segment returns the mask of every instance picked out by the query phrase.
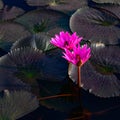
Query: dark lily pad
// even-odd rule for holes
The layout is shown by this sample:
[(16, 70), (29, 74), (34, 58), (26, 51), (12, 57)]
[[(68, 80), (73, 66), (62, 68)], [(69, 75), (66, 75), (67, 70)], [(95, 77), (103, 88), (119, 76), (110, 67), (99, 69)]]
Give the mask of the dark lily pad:
[(22, 81), (28, 85), (31, 86), (32, 92), (35, 92), (36, 94), (39, 92), (38, 83), (37, 79), (40, 79), (54, 81), (62, 81), (66, 78), (67, 74), (67, 68), (68, 66), (66, 60), (64, 60), (61, 56), (61, 51), (57, 50), (55, 50), (47, 51), (45, 54), (40, 52), (38, 49), (30, 48), (19, 48), (12, 51), (8, 54), (0, 58), (0, 71), (1, 81), (0, 79), (1, 90), (6, 89), (12, 89), (16, 86), (20, 86), (19, 90), (22, 86), (20, 82)]
[(68, 0), (51, 0), (50, 4), (49, 2), (49, 7), (47, 7), (52, 9), (61, 11), (67, 13), (76, 11), (78, 8), (82, 8), (83, 7), (88, 6), (88, 0), (70, 0), (72, 1)]
[(49, 1), (53, 1), (51, 0), (26, 0), (26, 3), (30, 6), (44, 6), (49, 4), (51, 2)]
[[(88, 62), (81, 68), (81, 72), (82, 86), (85, 90), (90, 90), (88, 91), (98, 96), (103, 97), (109, 97), (120, 96), (120, 78), (118, 77), (120, 74), (120, 61), (119, 63), (120, 57), (119, 55), (120, 49), (119, 47), (108, 47), (110, 48), (104, 47), (106, 48), (95, 49), (94, 47), (93, 51), (92, 56), (90, 60), (90, 62)], [(77, 79), (77, 70), (76, 66), (72, 65), (70, 65), (69, 68), (69, 75), (71, 79), (75, 82)]]
[(102, 12), (96, 9), (92, 8), (80, 8), (82, 9), (78, 9), (72, 16), (70, 20), (70, 27), (73, 33), (74, 32), (76, 31), (79, 35), (85, 37), (83, 38), (89, 40), (93, 43), (100, 42), (106, 44), (119, 44), (120, 42), (120, 27), (119, 29), (120, 22), (117, 18), (110, 13), (105, 11), (102, 11)]
[(51, 37), (45, 33), (38, 33), (33, 35), (32, 35), (24, 39), (21, 39), (15, 42), (12, 47), (11, 49), (13, 50), (14, 49), (24, 47), (29, 47), (36, 48), (43, 51), (43, 52), (51, 49), (55, 48), (51, 43), (50, 45), (50, 41)]
[(11, 92), (7, 90), (5, 90), (3, 95), (4, 96), (0, 97), (0, 107), (1, 105), (0, 109), (1, 113), (0, 111), (0, 119), (3, 120), (15, 120), (21, 117), (22, 117), (27, 114), (33, 111), (39, 107), (39, 103), (36, 97), (31, 94), (31, 93), (24, 91), (13, 91)]
[(100, 5), (102, 4), (98, 4), (94, 6), (101, 10), (106, 10), (106, 12), (109, 12), (115, 16), (119, 19), (120, 19), (120, 11), (119, 13), (120, 9), (120, 6), (118, 5), (110, 4), (106, 4)]
[[(0, 90), (7, 89), (20, 89), (25, 87), (25, 89), (28, 85), (32, 87), (33, 89), (36, 85), (36, 90), (37, 88), (37, 84), (36, 80), (40, 74), (40, 65), (38, 65), (39, 62), (42, 55), (40, 51), (36, 49), (36, 50), (32, 48), (20, 48), (18, 49), (14, 49), (16, 50), (12, 51), (6, 55), (0, 58)], [(23, 83), (24, 81), (24, 85)]]
[(0, 9), (4, 8), (3, 7), (3, 4), (2, 0), (0, 0)]
[(119, 4), (120, 6), (120, 1), (118, 0), (91, 0), (97, 3), (106, 3)]
[(21, 25), (17, 23), (13, 22), (1, 22), (0, 25), (0, 46), (3, 50), (8, 51), (9, 51), (9, 50), (12, 45), (12, 43), (16, 41), (17, 40), (22, 39), (30, 35), (31, 35), (31, 33), (25, 29), (26, 28)]
[(13, 43), (12, 48), (11, 46), (11, 50), (18, 49), (16, 48), (21, 48), (30, 47), (35, 48), (34, 45), (35, 47), (34, 42), (32, 39), (33, 36), (31, 35), (27, 37), (22, 39), (22, 38)]
[(5, 6), (0, 12), (0, 19), (1, 21), (10, 20), (16, 18), (18, 16), (22, 15), (24, 12), (24, 10), (20, 8), (14, 6), (11, 8), (10, 8), (7, 6)]
[(66, 0), (26, 0), (27, 4), (31, 6), (45, 6), (45, 5), (50, 7), (48, 8), (51, 8), (57, 10), (64, 11), (62, 12), (69, 11), (75, 11), (75, 10), (84, 6), (87, 5), (88, 1), (87, 3), (87, 0), (80, 0), (82, 1), (76, 0), (72, 1)]
[(67, 15), (57, 11), (46, 9), (39, 9), (41, 10), (37, 10), (29, 12), (20, 17), (15, 20), (17, 22), (22, 24), (32, 32), (34, 33), (45, 32), (46, 32), (52, 36), (53, 35), (56, 33), (58, 33), (63, 30), (65, 31), (69, 31), (69, 17)]

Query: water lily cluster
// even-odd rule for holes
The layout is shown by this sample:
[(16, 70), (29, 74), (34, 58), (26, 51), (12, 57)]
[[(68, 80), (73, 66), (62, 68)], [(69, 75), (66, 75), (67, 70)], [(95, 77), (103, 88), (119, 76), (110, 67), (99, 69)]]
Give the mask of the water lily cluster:
[(63, 57), (67, 60), (73, 64), (78, 65), (76, 66), (81, 66), (90, 58), (90, 54), (91, 50), (87, 45), (87, 44), (82, 45), (84, 46), (80, 46), (80, 43), (83, 38), (84, 37), (80, 37), (76, 35), (76, 32), (75, 32), (71, 35), (70, 33), (62, 31), (59, 35), (55, 35), (55, 37), (50, 39), (52, 40), (50, 41), (51, 43), (52, 44), (64, 50), (63, 54), (65, 55)]
[(85, 44), (81, 46), (80, 43), (82, 39), (83, 41), (83, 37), (81, 37), (77, 36), (76, 32), (74, 32), (71, 36), (71, 34), (67, 32), (61, 31), (59, 35), (56, 34), (54, 38), (51, 38), (51, 39), (50, 43), (64, 50), (63, 54), (63, 58), (64, 58), (71, 63), (77, 66), (78, 68), (78, 82), (77, 80), (79, 87), (81, 86), (80, 73), (80, 67), (89, 59), (91, 55), (90, 54), (91, 51), (90, 46), (89, 48), (87, 44)]

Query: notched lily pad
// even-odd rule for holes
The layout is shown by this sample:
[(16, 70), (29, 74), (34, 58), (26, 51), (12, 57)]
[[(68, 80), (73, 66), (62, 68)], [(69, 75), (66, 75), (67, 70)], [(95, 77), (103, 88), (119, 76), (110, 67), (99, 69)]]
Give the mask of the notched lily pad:
[(103, 10), (107, 10), (105, 11), (109, 12), (115, 16), (119, 19), (120, 19), (120, 11), (119, 13), (120, 9), (120, 5), (109, 4), (105, 4), (101, 5), (102, 4), (99, 4), (95, 5), (98, 9)]
[[(38, 65), (42, 56), (41, 52), (40, 51), (36, 49), (36, 50), (32, 48), (20, 48), (12, 51), (6, 55), (0, 58), (0, 77), (1, 75), (0, 82), (0, 89), (13, 89), (20, 88), (18, 89), (28, 86), (34, 87), (35, 85), (37, 89), (37, 84), (36, 80), (37, 78), (40, 74), (40, 65)], [(24, 81), (24, 85), (23, 83)]]
[(9, 51), (9, 50), (12, 45), (12, 43), (16, 41), (17, 40), (22, 39), (32, 34), (27, 30), (26, 29), (26, 28), (19, 24), (14, 22), (1, 22), (0, 25), (0, 46), (3, 50), (8, 51)]
[(106, 3), (119, 4), (120, 6), (120, 1), (118, 0), (91, 0), (97, 3)]
[(67, 15), (57, 11), (46, 9), (41, 9), (39, 10), (35, 10), (27, 13), (20, 17), (15, 20), (17, 22), (22, 24), (27, 28), (33, 33), (46, 32), (52, 36), (53, 35), (56, 33), (58, 33), (63, 30), (68, 31), (69, 31), (69, 17)]
[(82, 9), (78, 9), (72, 16), (70, 20), (70, 27), (73, 33), (74, 32), (76, 31), (79, 35), (84, 37), (86, 39), (91, 41), (92, 43), (101, 42), (105, 44), (119, 44), (120, 42), (120, 29), (119, 27), (120, 23), (119, 19), (114, 16), (110, 13), (103, 10), (102, 12), (96, 9), (92, 8), (80, 8)]
[[(105, 47), (107, 48), (103, 48), (95, 49), (95, 48), (91, 51), (93, 51), (92, 56), (89, 62), (86, 63), (81, 69), (82, 87), (86, 90), (90, 90), (88, 91), (98, 96), (103, 97), (109, 97), (120, 96), (120, 78), (118, 77), (120, 74), (120, 64), (119, 60), (120, 60), (119, 52), (115, 52), (118, 51), (120, 51), (120, 48), (118, 47), (108, 47), (110, 48)], [(75, 83), (77, 79), (77, 70), (76, 66), (70, 64), (68, 73), (70, 77)]]
[(79, 7), (80, 8), (84, 7), (88, 5), (88, 1), (86, 0), (70, 0), (72, 1), (68, 0), (51, 0), (49, 3), (49, 7), (47, 7), (52, 9), (61, 11), (67, 13), (76, 11)]
[(43, 6), (48, 5), (50, 1), (53, 1), (51, 0), (26, 0), (26, 3), (30, 6)]
[[(0, 119), (3, 120), (15, 120), (21, 117), (22, 117), (27, 114), (33, 111), (39, 107), (39, 103), (36, 97), (34, 96), (30, 93), (25, 91), (13, 91), (11, 92), (7, 90), (4, 90), (4, 92), (2, 96), (0, 98)], [(1, 95), (2, 93), (2, 92), (0, 93)]]
[(13, 50), (8, 54), (0, 58), (0, 70), (1, 82), (0, 80), (1, 89), (13, 89), (11, 88), (17, 89), (13, 87), (15, 86), (19, 86), (23, 88), (21, 84), (21, 80), (22, 81), (28, 85), (30, 86), (33, 91), (32, 92), (36, 91), (38, 94), (39, 90), (38, 85), (38, 82), (35, 80), (40, 79), (54, 81), (62, 81), (66, 78), (67, 74), (67, 69), (68, 65), (66, 61), (61, 57), (61, 51), (53, 50), (43, 53), (37, 49), (31, 48), (20, 48)]
[(13, 50), (14, 49), (24, 47), (30, 47), (41, 50), (44, 52), (48, 50), (54, 49), (55, 48), (51, 43), (50, 45), (50, 40), (51, 38), (48, 34), (44, 33), (39, 33), (32, 35), (24, 39), (21, 39), (15, 42), (12, 47), (11, 49)]
[(24, 12), (24, 10), (20, 8), (14, 6), (11, 8), (10, 8), (6, 5), (0, 12), (0, 20), (3, 21), (10, 20), (15, 18), (23, 14)]

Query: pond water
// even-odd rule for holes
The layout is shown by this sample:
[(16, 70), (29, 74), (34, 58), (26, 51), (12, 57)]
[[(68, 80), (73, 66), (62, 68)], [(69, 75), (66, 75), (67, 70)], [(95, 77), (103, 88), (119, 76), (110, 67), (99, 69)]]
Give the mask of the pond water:
[[(57, 0), (53, 1), (60, 5), (56, 7), (48, 4), (48, 0), (36, 0), (37, 2), (30, 0), (1, 0), (4, 4), (1, 3), (0, 18), (1, 19), (0, 26), (0, 77), (0, 93), (1, 97), (0, 103), (1, 107), (0, 120), (15, 120), (13, 119), (22, 120), (120, 120), (120, 53), (120, 22), (119, 5), (101, 4), (96, 3), (91, 0), (81, 0), (80, 6), (78, 0), (69, 2), (67, 0), (60, 2)], [(61, 31), (76, 32), (85, 38), (84, 42), (90, 45), (92, 52), (91, 58), (82, 68), (81, 76), (84, 87), (79, 89), (73, 81), (76, 81), (75, 72), (76, 68), (74, 66), (70, 66), (62, 57), (61, 50), (57, 49), (52, 46), (48, 45), (50, 38)], [(27, 92), (24, 97), (19, 98), (24, 92), (17, 95), (10, 93), (13, 95), (11, 99), (6, 99), (6, 93), (9, 97), (9, 92), (3, 92), (4, 89), (9, 89), (13, 92), (15, 90), (25, 90), (29, 91), (30, 87), (33, 95), (37, 96), (37, 100), (39, 100), (39, 108), (36, 104), (35, 108), (31, 105), (35, 102), (29, 102), (33, 100), (34, 96), (27, 100)], [(24, 106), (28, 101), (31, 111), (28, 106), (23, 107), (22, 111), (25, 111), (25, 116), (18, 107)], [(2, 97), (9, 101), (13, 99), (12, 104), (8, 102), (2, 102)], [(43, 51), (43, 53), (34, 49), (34, 47)], [(90, 8), (85, 8), (86, 4)], [(9, 114), (13, 115), (9, 119)], [(80, 8), (82, 8), (76, 12), (75, 11)], [(14, 5), (16, 8), (12, 8)]]

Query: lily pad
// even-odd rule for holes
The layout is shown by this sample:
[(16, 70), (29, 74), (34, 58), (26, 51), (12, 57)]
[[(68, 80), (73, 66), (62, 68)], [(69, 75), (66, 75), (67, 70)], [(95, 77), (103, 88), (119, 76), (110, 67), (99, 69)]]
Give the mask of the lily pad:
[(0, 119), (3, 120), (15, 120), (21, 117), (22, 117), (27, 114), (33, 111), (39, 107), (39, 103), (36, 97), (31, 94), (31, 93), (24, 91), (13, 91), (11, 92), (7, 90), (5, 90), (3, 95), (4, 96), (0, 97), (0, 107), (1, 105), (0, 109), (1, 113), (0, 111)]
[(77, 10), (71, 17), (70, 22), (70, 27), (73, 33), (74, 32), (76, 31), (78, 34), (79, 35), (85, 37), (83, 38), (91, 41), (91, 43), (93, 43), (100, 42), (106, 44), (119, 44), (120, 42), (120, 29), (119, 27), (120, 23), (119, 19), (114, 16), (110, 13), (105, 11), (100, 11), (96, 9), (92, 8), (89, 8), (85, 7), (87, 8), (82, 8)]
[(106, 12), (109, 12), (115, 16), (119, 19), (120, 19), (120, 11), (119, 13), (120, 9), (120, 6), (118, 5), (110, 4), (106, 4), (100, 5), (102, 4), (98, 4), (94, 6), (101, 10), (106, 10)]
[(24, 84), (26, 83), (27, 85), (31, 87), (32, 92), (35, 92), (37, 95), (39, 92), (38, 83), (37, 79), (40, 79), (54, 81), (62, 81), (66, 78), (67, 74), (67, 69), (68, 65), (66, 61), (61, 56), (62, 52), (61, 51), (53, 50), (43, 53), (37, 49), (31, 48), (19, 48), (14, 50), (13, 50), (8, 54), (0, 58), (0, 71), (1, 81), (0, 79), (1, 90), (6, 89), (16, 89), (15, 86), (20, 86), (19, 89), (22, 87), (21, 82), (24, 82)]
[(91, 0), (97, 3), (106, 3), (119, 4), (120, 6), (120, 1), (118, 0)]
[[(17, 22), (22, 24), (23, 25), (33, 33), (46, 32), (52, 36), (54, 36), (55, 33), (58, 33), (63, 30), (65, 31), (69, 31), (69, 16), (67, 16), (67, 15), (57, 11), (46, 9), (41, 9), (39, 10), (35, 10), (27, 13), (20, 17), (15, 20)], [(53, 31), (54, 29), (54, 33)]]
[(51, 2), (49, 1), (53, 1), (51, 0), (26, 0), (26, 3), (30, 6), (44, 6), (49, 4)]
[[(120, 60), (119, 52), (115, 52), (117, 51), (115, 50), (120, 51), (120, 48), (118, 47), (111, 47), (107, 48), (103, 48), (97, 49), (92, 51), (94, 51), (91, 58), (89, 62), (88, 62), (81, 68), (81, 72), (82, 86), (85, 90), (90, 90), (88, 91), (98, 96), (103, 97), (109, 97), (120, 96), (120, 76), (119, 78), (120, 72), (120, 64), (119, 60)], [(76, 82), (77, 78), (77, 67), (73, 65), (70, 64), (69, 69), (69, 75), (71, 79), (75, 82)]]
[(12, 47), (11, 49), (13, 50), (14, 49), (24, 47), (30, 47), (38, 49), (44, 51), (42, 52), (55, 48), (51, 43), (50, 45), (50, 41), (51, 37), (45, 33), (38, 33), (33, 35), (32, 35), (24, 39), (21, 39), (15, 42)]
[(24, 10), (20, 8), (14, 6), (11, 8), (10, 8), (6, 5), (0, 12), (0, 20), (3, 21), (10, 20), (15, 18), (23, 14), (24, 12)]
[(4, 8), (3, 7), (3, 4), (2, 0), (0, 0), (0, 9)]
[(50, 4), (49, 2), (49, 7), (47, 7), (55, 10), (58, 10), (66, 13), (73, 12), (75, 12), (78, 8), (82, 8), (83, 7), (88, 6), (88, 1), (86, 0), (70, 0), (72, 1), (68, 0), (51, 0)]
[(32, 34), (27, 30), (26, 29), (25, 27), (17, 23), (13, 22), (1, 22), (0, 25), (0, 47), (4, 50), (9, 51), (9, 50), (12, 45), (12, 43), (16, 41), (17, 40), (22, 39)]
[(6, 55), (1, 57), (0, 60), (0, 77), (1, 75), (0, 82), (0, 90), (7, 89), (20, 89), (25, 87), (25, 88), (29, 86), (29, 87), (34, 88), (36, 85), (36, 90), (37, 88), (37, 84), (36, 80), (40, 73), (40, 65), (37, 64), (40, 59), (42, 55), (40, 51), (36, 49), (36, 50), (32, 48), (21, 48), (17, 49), (14, 49), (16, 50), (12, 51)]

